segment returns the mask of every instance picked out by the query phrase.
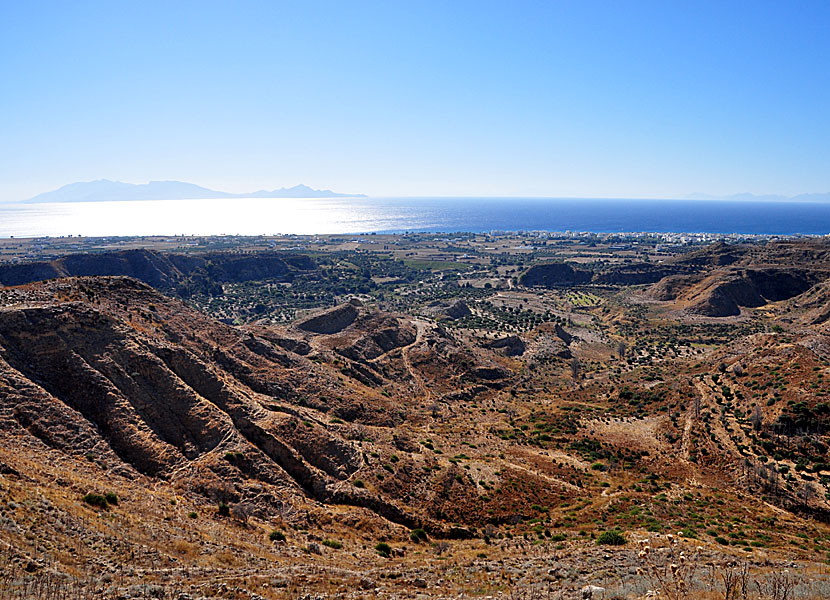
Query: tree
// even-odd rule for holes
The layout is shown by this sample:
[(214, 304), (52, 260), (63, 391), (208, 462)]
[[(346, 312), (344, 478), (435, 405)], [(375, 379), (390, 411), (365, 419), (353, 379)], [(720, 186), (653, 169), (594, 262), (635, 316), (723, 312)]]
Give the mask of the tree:
[(247, 526), (250, 518), (254, 512), (254, 508), (251, 504), (245, 503), (239, 503), (241, 504), (234, 505), (231, 510), (231, 516), (245, 526)]
[(799, 492), (799, 495), (802, 500), (804, 507), (808, 506), (809, 502), (815, 495), (815, 488), (810, 482), (804, 481)]
[(757, 404), (753, 406), (752, 413), (750, 417), (750, 422), (754, 430), (759, 431), (763, 424), (763, 413), (760, 407)]
[(570, 363), (570, 368), (574, 384), (578, 382), (580, 376), (581, 366), (580, 362), (577, 357), (573, 357)]
[(617, 345), (616, 350), (618, 357), (620, 360), (624, 360), (626, 355), (627, 347), (625, 343), (626, 342), (620, 341)]

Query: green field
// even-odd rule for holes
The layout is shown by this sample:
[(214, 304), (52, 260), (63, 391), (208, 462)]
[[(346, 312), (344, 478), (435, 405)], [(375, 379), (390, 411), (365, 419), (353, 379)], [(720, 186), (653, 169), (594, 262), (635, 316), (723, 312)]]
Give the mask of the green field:
[(578, 292), (569, 292), (566, 297), (568, 302), (577, 307), (592, 307), (597, 306), (603, 301), (600, 297), (590, 293)]

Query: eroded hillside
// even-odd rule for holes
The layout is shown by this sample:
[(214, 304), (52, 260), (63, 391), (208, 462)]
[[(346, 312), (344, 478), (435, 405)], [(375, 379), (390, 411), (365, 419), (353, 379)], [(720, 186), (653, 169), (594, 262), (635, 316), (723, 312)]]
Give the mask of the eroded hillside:
[[(631, 545), (610, 551), (594, 542), (603, 532), (618, 531), (630, 540), (676, 532), (710, 564), (725, 565), (739, 557), (761, 576), (771, 566), (802, 560), (805, 569), (830, 558), (827, 445), (830, 419), (824, 379), (830, 375), (824, 248), (784, 244), (764, 248), (716, 246), (657, 265), (551, 267), (498, 288), (469, 285), (438, 270), (304, 313), (291, 323), (259, 317), (242, 326), (231, 326), (128, 277), (70, 277), (0, 289), (0, 500), (2, 555), (21, 581), (48, 573), (69, 574), (113, 597), (138, 584), (210, 597), (297, 597), (306, 591), (361, 598), (369, 589), (386, 596), (518, 593), (546, 582), (574, 595), (585, 584), (602, 583), (627, 598), (647, 590)], [(731, 301), (725, 318), (698, 309), (722, 304)], [(290, 286), (281, 273), (261, 284)], [(253, 264), (252, 278), (270, 273)]]

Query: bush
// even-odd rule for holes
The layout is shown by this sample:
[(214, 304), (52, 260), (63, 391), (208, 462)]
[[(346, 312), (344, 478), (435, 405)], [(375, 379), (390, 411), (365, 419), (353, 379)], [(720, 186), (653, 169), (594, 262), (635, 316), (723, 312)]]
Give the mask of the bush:
[(198, 515), (195, 511), (193, 511), (187, 514), (190, 519), (195, 519), (199, 516)]
[(419, 543), (422, 541), (426, 541), (428, 538), (427, 534), (424, 529), (420, 528), (416, 528), (411, 531), (410, 536), (410, 540), (415, 543)]
[(360, 488), (364, 488), (365, 487), (365, 483), (362, 480), (358, 479), (353, 482), (354, 487)]
[(89, 493), (82, 497), (83, 502), (96, 507), (104, 509), (108, 508), (108, 503), (106, 497), (98, 494), (93, 493)]
[(597, 539), (597, 544), (606, 545), (618, 546), (627, 544), (627, 540), (621, 532), (617, 530), (610, 530), (602, 533)]
[(282, 531), (278, 530), (273, 530), (269, 535), (269, 539), (274, 542), (282, 542), (286, 541), (286, 536)]
[(388, 558), (391, 556), (392, 549), (389, 544), (384, 542), (380, 542), (375, 546), (375, 550), (383, 557)]
[(218, 506), (218, 514), (221, 516), (229, 516), (230, 514), (230, 508), (228, 504), (224, 502), (220, 502)]
[(343, 545), (341, 542), (335, 540), (331, 540), (327, 539), (322, 542), (323, 545), (333, 549), (341, 549)]
[(113, 492), (107, 492), (104, 496), (107, 503), (111, 505), (118, 505), (118, 496)]

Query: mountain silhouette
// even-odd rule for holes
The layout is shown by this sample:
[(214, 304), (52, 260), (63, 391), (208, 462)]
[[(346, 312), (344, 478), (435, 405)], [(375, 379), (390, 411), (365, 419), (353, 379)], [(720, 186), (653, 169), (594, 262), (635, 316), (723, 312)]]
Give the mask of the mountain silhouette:
[(301, 184), (291, 187), (236, 194), (213, 190), (190, 183), (175, 181), (153, 181), (143, 184), (135, 184), (102, 179), (88, 182), (78, 182), (66, 185), (56, 190), (40, 194), (24, 201), (28, 203), (50, 203), (160, 200), (233, 198), (320, 198), (343, 197), (364, 197), (359, 194), (345, 194), (333, 192), (329, 190), (317, 190)]

